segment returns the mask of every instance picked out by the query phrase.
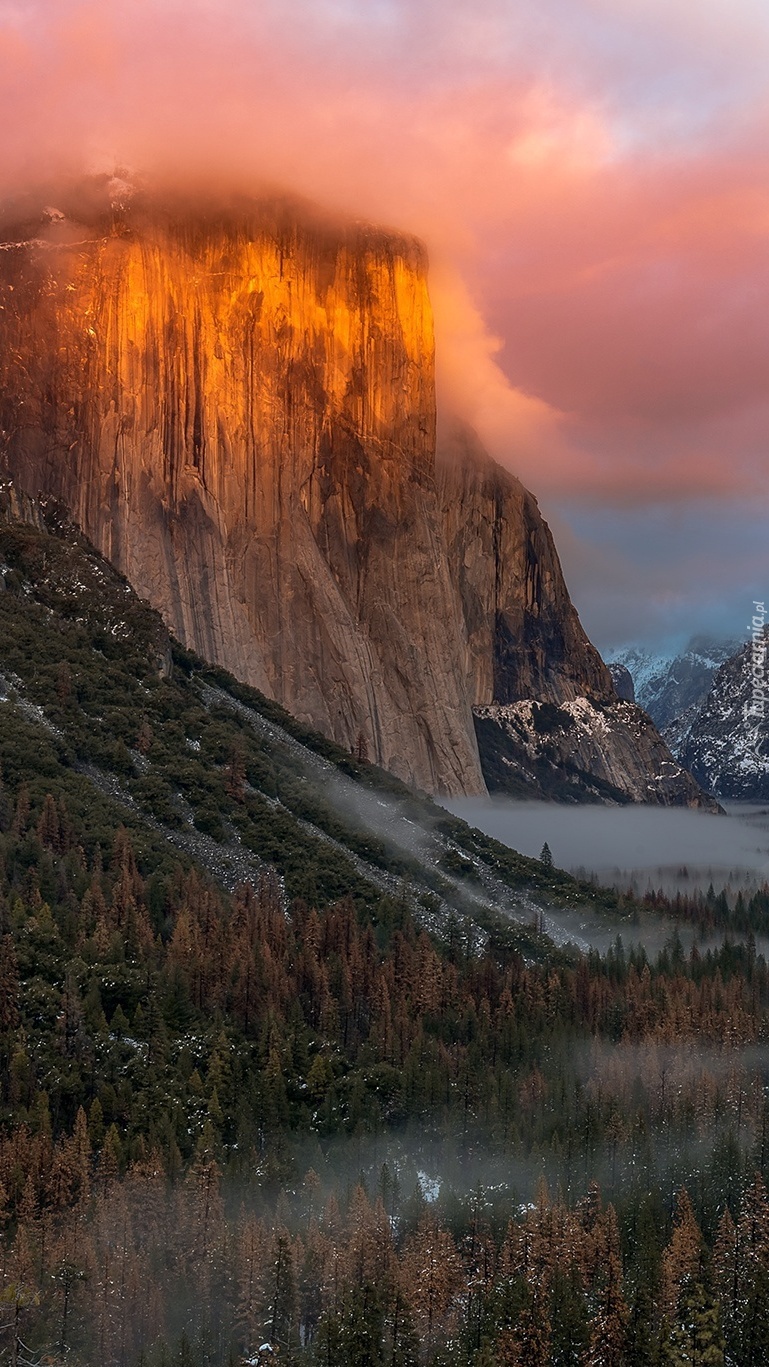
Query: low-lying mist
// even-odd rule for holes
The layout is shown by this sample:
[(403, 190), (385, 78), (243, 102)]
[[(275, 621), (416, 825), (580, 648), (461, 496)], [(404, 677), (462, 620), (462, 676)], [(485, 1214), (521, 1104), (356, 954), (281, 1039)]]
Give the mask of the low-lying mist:
[(442, 804), (451, 812), (522, 854), (538, 858), (545, 841), (550, 847), (555, 865), (577, 875), (593, 877), (600, 883), (640, 893), (661, 889), (668, 893), (706, 891), (711, 882), (717, 890), (753, 890), (769, 881), (769, 808), (763, 805), (731, 803), (725, 817), (684, 809), (646, 806), (618, 807), (592, 806), (567, 807), (543, 802), (521, 802), (497, 797), (488, 799), (449, 799)]

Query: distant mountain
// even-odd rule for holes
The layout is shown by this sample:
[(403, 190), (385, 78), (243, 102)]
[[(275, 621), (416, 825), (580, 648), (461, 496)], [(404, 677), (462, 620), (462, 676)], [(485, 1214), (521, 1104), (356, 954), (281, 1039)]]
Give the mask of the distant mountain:
[[(681, 760), (703, 785), (720, 798), (769, 801), (769, 708), (764, 707), (764, 717), (753, 705), (753, 645), (749, 640), (720, 667), (704, 702), (691, 718), (681, 744)], [(769, 627), (764, 632), (764, 653), (769, 652)]]
[(647, 711), (677, 759), (705, 789), (721, 799), (769, 800), (769, 719), (749, 714), (751, 645), (704, 636), (693, 637), (681, 654), (674, 656), (658, 655), (639, 647), (629, 647), (610, 656), (608, 664), (614, 678), (622, 684), (625, 672), (631, 676), (637, 702)]
[(608, 655), (608, 665), (613, 674), (621, 669), (627, 670), (632, 680), (636, 702), (647, 712), (661, 732), (674, 754), (678, 755), (683, 737), (707, 695), (718, 670), (738, 647), (740, 642), (699, 635), (691, 638), (683, 652), (677, 655), (656, 653), (640, 647), (629, 647)]

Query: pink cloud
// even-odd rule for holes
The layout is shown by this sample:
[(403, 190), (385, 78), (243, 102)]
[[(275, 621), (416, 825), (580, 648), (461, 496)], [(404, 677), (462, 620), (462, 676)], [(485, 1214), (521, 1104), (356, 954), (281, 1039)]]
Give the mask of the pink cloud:
[(245, 188), (276, 181), (341, 209), (417, 231), (431, 244), (443, 398), (467, 409), (500, 456), (543, 492), (624, 501), (755, 492), (763, 482), (769, 219), (767, 120), (753, 77), (769, 45), (762, 11), (749, 3), (699, 5), (597, 0), (513, 6), (500, 0), (410, 0), (247, 3), (236, 0), (143, 0), (106, 6), (89, 0), (44, 0), (5, 8), (0, 24), (0, 116), (4, 129), (0, 188), (54, 173), (123, 163), (167, 174), (234, 181)]

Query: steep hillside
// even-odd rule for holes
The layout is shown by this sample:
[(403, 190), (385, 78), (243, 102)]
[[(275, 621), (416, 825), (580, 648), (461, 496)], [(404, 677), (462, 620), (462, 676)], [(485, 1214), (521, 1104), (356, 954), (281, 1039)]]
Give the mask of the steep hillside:
[(0, 492), (0, 752), (4, 782), (15, 798), (23, 782), (39, 804), (49, 790), (80, 812), (93, 841), (104, 824), (112, 834), (123, 823), (156, 858), (180, 857), (203, 868), (225, 889), (258, 879), (267, 867), (276, 869), (287, 898), (303, 897), (318, 907), (349, 895), (370, 908), (401, 902), (425, 925), (439, 932), (452, 917), (469, 918), (477, 928), (513, 920), (521, 936), (547, 905), (616, 905), (616, 898), (581, 885), (484, 837), (373, 765), (359, 761), (223, 671), (204, 664), (173, 641), (157, 613), (148, 608), (51, 503), (42, 508), (7, 488)]

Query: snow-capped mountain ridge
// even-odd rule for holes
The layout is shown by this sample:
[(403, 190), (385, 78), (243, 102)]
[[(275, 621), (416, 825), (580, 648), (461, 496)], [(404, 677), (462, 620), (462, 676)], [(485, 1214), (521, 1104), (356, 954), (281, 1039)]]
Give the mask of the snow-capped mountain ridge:
[[(753, 642), (747, 641), (719, 668), (707, 697), (691, 723), (680, 747), (680, 758), (700, 782), (719, 797), (748, 800), (769, 800), (769, 718), (753, 705)], [(764, 653), (769, 655), (769, 626), (764, 631)]]
[[(656, 655), (637, 646), (610, 655), (610, 669), (620, 666), (631, 673), (637, 701), (655, 721), (674, 755), (710, 793), (721, 799), (769, 800), (769, 719), (750, 712), (752, 649), (751, 641), (729, 642), (700, 637), (690, 640), (686, 650), (677, 656)], [(769, 643), (768, 627), (764, 639)]]
[(609, 653), (607, 663), (624, 665), (634, 682), (636, 700), (649, 714), (660, 729), (666, 732), (670, 728), (673, 741), (680, 737), (680, 728), (676, 725), (685, 714), (689, 714), (703, 703), (718, 670), (742, 643), (735, 640), (722, 640), (701, 635), (693, 637), (679, 654), (657, 653), (635, 646)]

